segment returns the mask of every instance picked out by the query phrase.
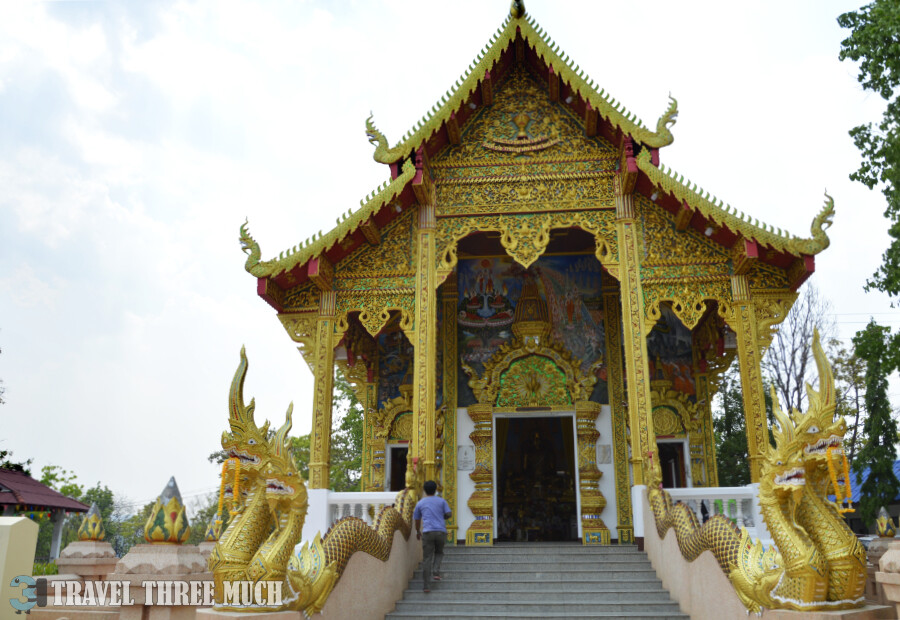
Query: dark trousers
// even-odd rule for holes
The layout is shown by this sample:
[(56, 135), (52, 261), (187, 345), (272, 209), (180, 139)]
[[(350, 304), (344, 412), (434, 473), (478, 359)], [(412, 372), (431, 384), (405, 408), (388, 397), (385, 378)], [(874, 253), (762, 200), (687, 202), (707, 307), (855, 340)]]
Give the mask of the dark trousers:
[(422, 534), (423, 554), (424, 587), (430, 589), (432, 581), (432, 575), (440, 575), (440, 570), (443, 557), (443, 551), (446, 539), (446, 533), (439, 531), (429, 531)]

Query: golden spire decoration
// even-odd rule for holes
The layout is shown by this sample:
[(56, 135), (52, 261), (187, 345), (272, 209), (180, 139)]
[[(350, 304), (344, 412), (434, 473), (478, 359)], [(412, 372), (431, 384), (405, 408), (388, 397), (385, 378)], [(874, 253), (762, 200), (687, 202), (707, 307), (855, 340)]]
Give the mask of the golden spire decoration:
[(83, 519), (77, 533), (79, 540), (84, 541), (102, 541), (105, 537), (105, 530), (102, 522), (102, 518), (96, 502), (94, 502)]
[(174, 476), (169, 481), (154, 504), (144, 528), (144, 534), (145, 540), (151, 543), (181, 544), (188, 540), (191, 530), (187, 515)]

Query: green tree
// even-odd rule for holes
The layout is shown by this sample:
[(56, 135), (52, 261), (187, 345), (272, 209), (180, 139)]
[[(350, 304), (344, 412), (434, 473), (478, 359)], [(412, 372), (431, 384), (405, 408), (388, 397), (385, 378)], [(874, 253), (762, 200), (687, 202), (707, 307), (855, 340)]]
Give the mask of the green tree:
[[(740, 375), (738, 364), (733, 364), (722, 376), (720, 387), (714, 402), (713, 417), (713, 428), (715, 437), (718, 477), (720, 486), (743, 486), (750, 483), (750, 466), (746, 434), (746, 425)], [(774, 437), (771, 428), (774, 423), (773, 406), (769, 386), (765, 385), (764, 394), (765, 406), (769, 429), (769, 442), (774, 446)]]
[(29, 476), (31, 476), (30, 466), (34, 459), (28, 459), (25, 461), (12, 461), (13, 452), (9, 450), (0, 450), (0, 469), (6, 469), (24, 473)]
[(332, 425), (330, 487), (333, 491), (359, 491), (361, 476), (363, 427), (364, 423), (363, 409), (352, 387), (340, 372), (335, 372), (333, 405), (336, 415)]
[(716, 446), (716, 455), (719, 486), (743, 486), (750, 483), (750, 472), (742, 394), (739, 375), (734, 370), (730, 370), (722, 376), (718, 401), (719, 406), (713, 417), (713, 424)]
[(866, 441), (853, 465), (857, 478), (861, 479), (863, 471), (868, 466), (869, 474), (860, 487), (860, 517), (865, 524), (874, 522), (879, 508), (890, 504), (900, 491), (900, 483), (892, 470), (896, 456), (894, 447), (899, 427), (893, 417), (887, 391), (888, 385), (887, 376), (895, 364), (894, 355), (890, 343), (890, 330), (871, 321), (865, 329), (857, 333), (853, 340), (857, 355), (865, 361), (865, 404), (868, 414), (864, 428)]
[(845, 434), (844, 445), (848, 460), (853, 463), (857, 454), (865, 442), (864, 424), (866, 419), (865, 398), (865, 376), (866, 366), (864, 361), (856, 353), (855, 349), (848, 349), (842, 346), (835, 339), (832, 343), (831, 358), (836, 390), (836, 413), (843, 416), (847, 422), (847, 433)]
[(893, 297), (900, 295), (900, 128), (900, 102), (894, 93), (900, 83), (900, 4), (895, 0), (876, 0), (855, 11), (844, 13), (838, 17), (838, 25), (851, 30), (850, 35), (841, 43), (840, 60), (849, 59), (858, 62), (858, 80), (864, 89), (875, 92), (888, 103), (881, 120), (876, 126), (870, 123), (855, 127), (849, 132), (862, 156), (860, 167), (850, 175), (850, 179), (861, 182), (871, 189), (880, 186), (887, 203), (884, 214), (892, 224), (888, 231), (891, 241), (882, 258), (882, 263), (866, 284), (866, 290), (880, 290)]

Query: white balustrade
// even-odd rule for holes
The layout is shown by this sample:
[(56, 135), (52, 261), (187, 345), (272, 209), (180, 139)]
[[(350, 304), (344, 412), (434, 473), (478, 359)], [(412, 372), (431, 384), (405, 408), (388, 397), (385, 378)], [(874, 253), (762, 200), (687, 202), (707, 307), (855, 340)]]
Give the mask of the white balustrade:
[(749, 485), (744, 487), (700, 487), (667, 489), (673, 501), (685, 504), (694, 512), (701, 523), (715, 514), (722, 514), (733, 521), (739, 527), (745, 527), (752, 537), (757, 537), (765, 540), (770, 538), (759, 513), (757, 494), (757, 485)]
[(383, 507), (393, 505), (397, 492), (328, 492), (328, 511), (329, 527), (342, 518), (349, 516), (360, 518), (371, 526)]

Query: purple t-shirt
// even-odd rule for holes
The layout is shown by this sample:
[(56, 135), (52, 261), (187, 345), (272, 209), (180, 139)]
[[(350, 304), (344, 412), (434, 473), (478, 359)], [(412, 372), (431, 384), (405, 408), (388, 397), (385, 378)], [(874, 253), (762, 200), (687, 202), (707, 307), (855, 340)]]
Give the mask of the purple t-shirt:
[(422, 532), (428, 532), (435, 531), (446, 532), (445, 519), (445, 515), (451, 512), (450, 508), (447, 502), (441, 497), (435, 495), (433, 496), (425, 496), (418, 502), (414, 510), (413, 518), (417, 520), (422, 519)]

